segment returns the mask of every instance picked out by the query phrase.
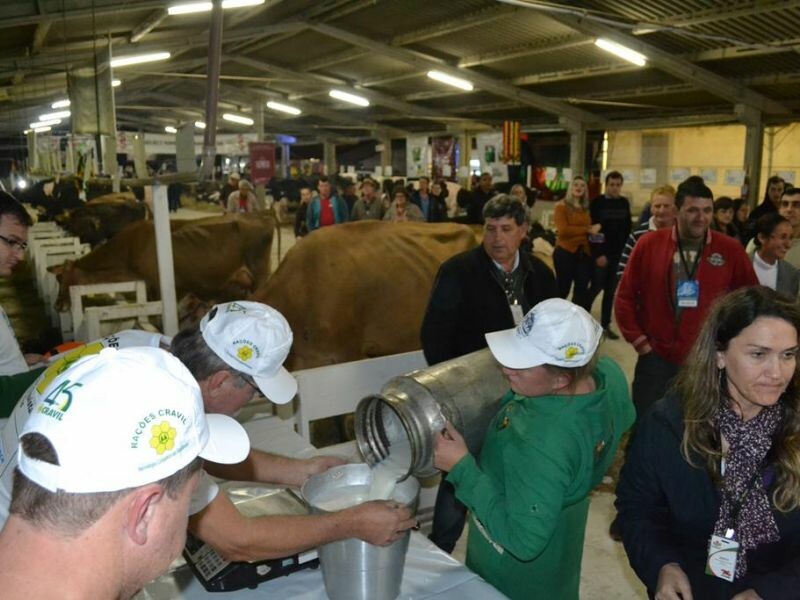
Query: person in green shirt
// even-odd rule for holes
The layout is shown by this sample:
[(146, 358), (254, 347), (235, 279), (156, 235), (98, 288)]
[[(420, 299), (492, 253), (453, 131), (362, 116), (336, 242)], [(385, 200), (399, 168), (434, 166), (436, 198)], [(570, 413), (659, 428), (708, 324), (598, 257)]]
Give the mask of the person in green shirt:
[(446, 479), (454, 484), (456, 495), (471, 511), (466, 565), (510, 598), (578, 599), (581, 561), (590, 490), (600, 483), (612, 461), (623, 433), (634, 423), (635, 413), (624, 374), (613, 360), (596, 356), (603, 329), (585, 310), (563, 299), (548, 299), (536, 305), (516, 328), (487, 334), (487, 343), (511, 385), (487, 431), (479, 459), (470, 455), (461, 435), (450, 423), (435, 439), (434, 465), (450, 473)]

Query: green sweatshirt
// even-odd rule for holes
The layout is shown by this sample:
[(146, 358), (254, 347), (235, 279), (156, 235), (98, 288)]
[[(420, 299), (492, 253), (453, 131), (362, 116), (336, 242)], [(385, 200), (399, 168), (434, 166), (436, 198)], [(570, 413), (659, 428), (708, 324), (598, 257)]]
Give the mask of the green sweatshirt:
[(471, 515), (466, 565), (512, 599), (578, 600), (584, 534), (589, 504), (588, 493), (599, 483), (611, 464), (621, 436), (634, 423), (635, 413), (625, 376), (614, 360), (601, 358), (593, 375), (596, 385), (595, 392), (576, 396), (523, 397), (509, 391), (502, 400), (500, 409), (489, 426), (480, 457), (480, 466), (470, 454), (457, 463), (447, 477), (456, 487), (456, 496), (469, 508)]
[(8, 418), (19, 400), (27, 389), (37, 378), (46, 367), (41, 367), (32, 370), (12, 375), (0, 376), (0, 418)]

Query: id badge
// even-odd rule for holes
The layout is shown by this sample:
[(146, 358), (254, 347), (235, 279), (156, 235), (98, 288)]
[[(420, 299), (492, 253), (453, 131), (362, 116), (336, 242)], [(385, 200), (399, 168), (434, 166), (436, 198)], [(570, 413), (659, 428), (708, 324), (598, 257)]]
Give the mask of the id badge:
[(511, 304), (510, 307), (515, 327), (519, 325), (522, 321), (524, 316), (523, 313), (522, 306), (518, 304)]
[(711, 536), (708, 553), (708, 557), (705, 571), (707, 575), (712, 575), (730, 582), (734, 580), (736, 568), (736, 563), (740, 546), (739, 542), (729, 538), (721, 536), (715, 534)]
[(605, 233), (597, 233), (595, 234), (589, 234), (588, 237), (589, 242), (593, 244), (601, 244), (605, 242)]
[(699, 281), (695, 280), (679, 280), (676, 287), (677, 306), (683, 308), (696, 308), (699, 303)]

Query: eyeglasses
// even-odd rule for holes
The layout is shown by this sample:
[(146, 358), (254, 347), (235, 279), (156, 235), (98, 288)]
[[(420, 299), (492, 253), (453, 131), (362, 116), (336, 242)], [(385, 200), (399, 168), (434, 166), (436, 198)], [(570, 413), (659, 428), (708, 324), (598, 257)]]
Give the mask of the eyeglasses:
[(23, 252), (27, 250), (28, 246), (28, 243), (13, 239), (8, 238), (4, 236), (0, 235), (0, 239), (8, 245), (13, 249), (19, 250)]
[(237, 373), (242, 381), (243, 381), (252, 388), (259, 395), (263, 395), (260, 389), (250, 377), (241, 373)]

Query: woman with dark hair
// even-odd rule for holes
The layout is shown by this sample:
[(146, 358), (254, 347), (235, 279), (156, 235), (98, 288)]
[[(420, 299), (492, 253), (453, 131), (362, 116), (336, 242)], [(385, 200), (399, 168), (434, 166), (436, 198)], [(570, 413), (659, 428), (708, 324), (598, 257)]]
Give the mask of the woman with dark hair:
[(797, 358), (800, 309), (795, 302), (764, 286), (741, 288), (716, 302), (671, 390), (647, 412), (638, 425), (617, 488), (617, 506), (623, 540), (630, 563), (653, 599), (766, 600), (797, 598), (800, 587), (800, 394)]
[(737, 230), (738, 239), (747, 247), (748, 242), (754, 237), (754, 223), (749, 221), (750, 209), (748, 202), (745, 198), (738, 198), (733, 200), (733, 208), (734, 212), (733, 225)]
[(756, 250), (752, 253), (753, 267), (760, 284), (775, 290), (792, 298), (797, 298), (800, 282), (800, 277), (796, 268), (783, 259), (792, 245), (792, 226), (786, 218), (776, 213), (771, 213), (760, 217), (756, 223), (756, 235), (754, 239)]
[(738, 232), (733, 224), (734, 218), (734, 204), (732, 198), (725, 196), (720, 196), (713, 202), (713, 217), (711, 225), (711, 229), (728, 235), (732, 237), (737, 237)]
[(393, 191), (393, 200), (385, 214), (383, 220), (393, 222), (402, 222), (411, 221), (424, 222), (425, 218), (420, 209), (414, 204), (410, 202), (406, 188), (401, 185), (396, 185)]

